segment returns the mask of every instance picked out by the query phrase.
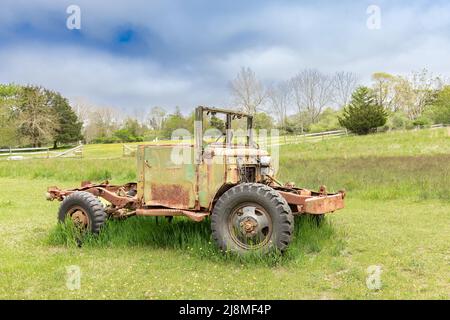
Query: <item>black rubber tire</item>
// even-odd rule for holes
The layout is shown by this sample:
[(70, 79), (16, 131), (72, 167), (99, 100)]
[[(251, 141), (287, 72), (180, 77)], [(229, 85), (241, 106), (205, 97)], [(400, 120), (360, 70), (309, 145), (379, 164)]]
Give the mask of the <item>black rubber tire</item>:
[[(251, 251), (257, 251), (265, 253), (271, 251), (285, 251), (292, 239), (294, 227), (294, 218), (291, 210), (285, 199), (274, 189), (266, 185), (255, 183), (243, 183), (231, 188), (222, 195), (218, 200), (211, 215), (211, 221), (212, 235), (218, 246), (223, 251), (230, 251), (242, 254)], [(250, 202), (255, 203), (263, 207), (270, 216), (272, 223), (272, 233), (269, 240), (264, 246), (250, 250), (242, 247), (233, 240), (228, 227), (229, 218), (234, 208), (245, 202)]]
[(58, 216), (58, 220), (62, 223), (64, 223), (67, 216), (71, 209), (75, 207), (81, 207), (88, 217), (89, 222), (87, 231), (94, 234), (98, 234), (105, 223), (107, 219), (107, 215), (104, 211), (104, 207), (97, 197), (87, 192), (78, 191), (71, 194), (64, 199), (59, 209)]

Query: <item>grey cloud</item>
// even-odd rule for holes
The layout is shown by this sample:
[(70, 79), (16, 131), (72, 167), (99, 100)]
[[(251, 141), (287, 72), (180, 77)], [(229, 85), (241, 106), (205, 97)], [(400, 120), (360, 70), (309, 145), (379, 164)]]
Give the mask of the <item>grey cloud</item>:
[[(11, 26), (28, 20), (32, 27), (52, 34), (55, 13), (65, 15), (64, 7), (74, 1), (60, 1), (56, 7), (54, 0), (36, 1), (31, 7), (29, 1), (6, 1), (5, 10), (0, 11), (0, 37), (15, 37), (14, 45), (0, 45), (0, 82), (38, 83), (60, 91), (69, 97), (84, 96), (100, 104), (115, 106), (124, 110), (139, 109), (161, 104), (171, 109), (177, 105), (187, 112), (198, 104), (226, 105), (230, 103), (227, 85), (242, 66), (250, 66), (266, 83), (287, 79), (303, 68), (317, 68), (325, 72), (344, 70), (357, 72), (366, 83), (373, 72), (406, 73), (426, 67), (435, 73), (450, 76), (449, 50), (450, 6), (447, 2), (395, 2), (379, 1), (382, 12), (382, 30), (371, 31), (366, 28), (366, 9), (370, 2), (318, 2), (306, 4), (294, 1), (276, 2), (249, 2), (243, 5), (220, 3), (221, 8), (214, 8), (210, 2), (158, 1), (107, 2), (79, 1), (82, 11), (82, 26), (84, 35), (92, 40), (90, 46), (49, 38), (39, 42), (22, 39)], [(162, 47), (138, 56), (128, 56), (107, 50), (96, 44), (114, 36), (118, 26), (128, 25), (142, 27), (145, 42)]]

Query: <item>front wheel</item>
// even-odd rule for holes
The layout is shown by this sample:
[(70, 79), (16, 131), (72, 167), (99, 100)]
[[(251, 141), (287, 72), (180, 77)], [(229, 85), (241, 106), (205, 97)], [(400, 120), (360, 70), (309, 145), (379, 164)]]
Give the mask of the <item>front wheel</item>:
[(221, 196), (214, 207), (211, 217), (211, 225), (213, 237), (221, 250), (242, 253), (251, 251), (266, 252), (277, 250), (282, 252), (286, 250), (292, 238), (294, 223), (292, 212), (289, 206), (283, 197), (278, 194), (275, 190), (263, 184), (251, 183), (244, 183), (236, 186), (230, 189)]

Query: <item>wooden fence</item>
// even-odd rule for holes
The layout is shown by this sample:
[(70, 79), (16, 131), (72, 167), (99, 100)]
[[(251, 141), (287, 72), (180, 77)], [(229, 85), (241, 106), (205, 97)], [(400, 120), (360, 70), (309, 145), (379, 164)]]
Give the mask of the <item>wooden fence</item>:
[(83, 145), (79, 143), (79, 145), (68, 150), (60, 152), (54, 151), (49, 148), (44, 147), (42, 148), (14, 148), (0, 149), (0, 160), (22, 160), (32, 158), (55, 158), (68, 157), (83, 158)]

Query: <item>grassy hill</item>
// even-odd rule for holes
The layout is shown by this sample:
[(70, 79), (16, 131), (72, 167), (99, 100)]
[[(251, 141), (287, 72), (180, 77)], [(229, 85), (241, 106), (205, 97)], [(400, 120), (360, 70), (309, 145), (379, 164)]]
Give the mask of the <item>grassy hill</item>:
[[(160, 218), (158, 225), (154, 218), (132, 218), (126, 221), (111, 222), (99, 238), (90, 240), (79, 249), (72, 237), (56, 225), (57, 202), (46, 202), (43, 196), (48, 185), (67, 187), (78, 185), (81, 180), (97, 180), (108, 179), (120, 183), (135, 179), (135, 159), (122, 157), (122, 145), (86, 145), (83, 159), (39, 159), (19, 161), (0, 161), (0, 183), (3, 191), (0, 197), (0, 257), (0, 298), (265, 298), (361, 299), (366, 298), (423, 298), (446, 299), (450, 298), (450, 268), (450, 133), (447, 129), (376, 134), (362, 137), (352, 136), (280, 147), (280, 180), (294, 181), (300, 186), (315, 188), (322, 184), (333, 190), (344, 188), (348, 191), (345, 209), (327, 217), (326, 223), (318, 228), (306, 218), (297, 218), (295, 239), (285, 256), (243, 259), (225, 256), (218, 252), (210, 236), (208, 221), (197, 224), (180, 218), (169, 224)], [(82, 271), (81, 290), (69, 291), (66, 286), (66, 266), (79, 265)], [(373, 291), (366, 287), (369, 266), (381, 266), (381, 289)]]

